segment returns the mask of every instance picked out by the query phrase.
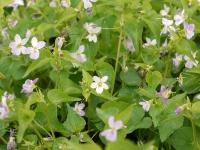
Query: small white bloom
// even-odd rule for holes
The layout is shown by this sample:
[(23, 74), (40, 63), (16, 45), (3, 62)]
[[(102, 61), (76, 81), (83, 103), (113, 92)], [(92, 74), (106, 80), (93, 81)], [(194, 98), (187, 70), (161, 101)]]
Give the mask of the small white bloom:
[(8, 24), (10, 28), (11, 26), (11, 28), (16, 26), (18, 22), (18, 20), (16, 19), (9, 19)]
[(8, 99), (8, 94), (6, 91), (2, 97), (2, 99), (0, 105), (0, 119), (3, 119), (8, 118), (9, 114), (9, 109), (7, 104), (7, 100), (11, 100), (13, 99)]
[(99, 95), (100, 94), (102, 93), (105, 88), (106, 90), (110, 88), (108, 86), (105, 82), (108, 80), (108, 76), (103, 76), (102, 78), (95, 76), (93, 76), (93, 81), (94, 81), (91, 85), (90, 87), (93, 89), (96, 89), (96, 91)]
[(9, 140), (7, 144), (7, 150), (11, 150), (16, 149), (17, 145), (15, 141), (14, 132), (14, 130), (10, 129), (10, 133)]
[(86, 39), (90, 40), (88, 41), (91, 42), (93, 41), (95, 44), (97, 41), (97, 34), (101, 32), (101, 27), (98, 27), (96, 24), (92, 23), (86, 23), (85, 22), (84, 27), (87, 31), (87, 32), (90, 34), (86, 36)]
[(33, 37), (31, 41), (32, 47), (28, 47), (27, 50), (29, 55), (30, 54), (29, 56), (30, 58), (35, 60), (39, 58), (39, 50), (43, 48), (46, 44), (44, 41), (38, 41), (36, 37)]
[(176, 32), (176, 30), (173, 26), (173, 20), (169, 20), (165, 18), (162, 18), (162, 23), (164, 26), (162, 30), (161, 31), (161, 35), (164, 34), (165, 34), (172, 31), (175, 32)]
[(27, 94), (27, 95), (32, 93), (34, 89), (36, 86), (37, 85), (35, 85), (38, 80), (38, 78), (37, 78), (33, 80), (28, 79), (26, 80), (22, 87), (21, 93)]
[(191, 58), (186, 55), (184, 56), (185, 62), (186, 60), (185, 67), (189, 69), (190, 69), (194, 67), (195, 66), (196, 67), (198, 65), (199, 61), (195, 59), (196, 57), (196, 53), (198, 52), (191, 52), (192, 56), (192, 58)]
[(168, 40), (166, 39), (162, 45), (162, 47), (167, 47), (168, 44)]
[(143, 101), (138, 103), (143, 107), (144, 111), (148, 112), (150, 108), (151, 104), (149, 101)]
[(125, 48), (127, 48), (129, 52), (133, 53), (134, 51), (135, 53), (135, 49), (132, 38), (129, 36), (124, 40), (124, 44)]
[(165, 3), (164, 5), (164, 9), (160, 11), (160, 14), (163, 16), (167, 16), (170, 10), (170, 6), (169, 8)]
[(76, 102), (75, 107), (73, 109), (78, 115), (83, 116), (85, 115), (85, 113), (83, 109), (84, 109), (85, 105), (84, 103), (80, 103)]
[(49, 4), (49, 8), (50, 7), (54, 8), (57, 7), (57, 5), (56, 1), (52, 0)]
[(84, 45), (80, 45), (77, 51), (73, 53), (71, 53), (71, 57), (73, 58), (77, 61), (81, 63), (83, 63), (87, 61), (86, 55), (84, 53), (83, 55), (85, 48), (85, 46)]
[(92, 2), (97, 2), (97, 0), (82, 0), (84, 4), (84, 8), (87, 9), (92, 7), (92, 5), (93, 7)]
[(56, 46), (57, 46), (60, 51), (62, 47), (65, 39), (64, 37), (57, 37), (56, 40)]
[(185, 34), (187, 39), (191, 39), (194, 35), (195, 25), (193, 24), (189, 24), (186, 22), (185, 21), (184, 26)]
[(61, 6), (67, 8), (68, 8), (72, 5), (71, 4), (70, 0), (61, 0)]
[(29, 39), (31, 36), (32, 35), (30, 30), (27, 30), (26, 34), (26, 38)]
[(24, 6), (24, 1), (22, 0), (13, 0), (13, 1), (9, 6), (13, 7), (14, 11), (15, 10), (19, 7), (17, 6)]
[(9, 45), (9, 46), (11, 49), (12, 54), (18, 56), (22, 53), (22, 54), (26, 54), (26, 49), (25, 44), (29, 41), (25, 38), (26, 39), (21, 39), (20, 35), (18, 33), (15, 37), (15, 41), (12, 41)]
[(156, 46), (157, 42), (156, 39), (152, 39), (152, 41), (150, 38), (146, 38), (146, 43), (143, 44), (143, 48), (151, 46)]
[(195, 98), (199, 99), (200, 101), (200, 93), (196, 95)]
[(180, 11), (182, 10), (178, 10), (175, 16), (174, 15), (175, 24), (178, 26), (184, 22), (185, 20), (184, 12), (186, 12), (184, 10)]
[(5, 91), (3, 95), (7, 100), (12, 100), (16, 97), (15, 96), (14, 94), (11, 94), (6, 91)]
[(176, 68), (178, 68), (183, 59), (183, 55), (176, 53), (175, 56), (175, 58), (173, 58), (173, 63)]
[(100, 133), (100, 135), (105, 137), (106, 139), (107, 140), (113, 142), (117, 140), (117, 131), (122, 128), (124, 127), (123, 122), (121, 120), (115, 121), (113, 116), (110, 116), (108, 119), (108, 121), (109, 129), (105, 130)]

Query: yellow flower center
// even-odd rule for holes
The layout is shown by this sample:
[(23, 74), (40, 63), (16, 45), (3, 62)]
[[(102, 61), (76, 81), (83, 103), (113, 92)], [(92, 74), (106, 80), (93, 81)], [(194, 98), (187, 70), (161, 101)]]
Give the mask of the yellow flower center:
[(20, 42), (17, 46), (17, 48), (21, 48), (23, 46)]
[(102, 82), (98, 82), (98, 86), (100, 87), (104, 84)]

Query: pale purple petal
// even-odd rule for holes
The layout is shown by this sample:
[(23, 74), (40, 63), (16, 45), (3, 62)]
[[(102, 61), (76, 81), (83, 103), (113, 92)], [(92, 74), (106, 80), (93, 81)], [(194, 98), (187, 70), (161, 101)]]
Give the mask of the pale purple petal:
[(21, 43), (21, 38), (19, 34), (16, 34), (15, 37), (15, 42), (17, 43)]
[(108, 80), (108, 76), (104, 76), (101, 78), (101, 82), (106, 82)]
[(117, 120), (114, 124), (114, 128), (117, 130), (122, 128), (123, 127), (123, 123), (120, 119), (118, 122)]
[(35, 51), (31, 51), (30, 55), (29, 55), (31, 59), (35, 60), (39, 58), (39, 51), (37, 50), (33, 50)]
[(40, 41), (38, 42), (36, 47), (39, 49), (41, 49), (47, 44), (43, 41)]
[(98, 86), (96, 82), (93, 82), (90, 87), (94, 89), (96, 89)]
[(100, 94), (103, 92), (103, 87), (97, 87), (96, 90), (97, 93)]
[(95, 76), (93, 76), (93, 80), (96, 82), (100, 82), (101, 80), (99, 77)]
[(105, 89), (109, 89), (108, 85), (104, 83), (103, 82), (102, 87)]
[(33, 47), (37, 47), (38, 41), (36, 37), (33, 37), (31, 41), (31, 43)]
[(110, 128), (114, 128), (115, 127), (114, 120), (114, 116), (110, 116), (108, 119), (108, 124)]

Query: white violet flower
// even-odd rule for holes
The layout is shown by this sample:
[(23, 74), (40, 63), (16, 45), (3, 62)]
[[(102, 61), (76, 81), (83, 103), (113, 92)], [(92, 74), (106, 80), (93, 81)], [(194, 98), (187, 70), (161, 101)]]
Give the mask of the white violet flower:
[(61, 0), (61, 6), (67, 8), (68, 8), (72, 5), (71, 4), (70, 0)]
[(146, 43), (143, 44), (143, 48), (151, 46), (156, 46), (157, 42), (156, 39), (152, 39), (152, 41), (150, 38), (146, 38)]
[(64, 37), (57, 37), (56, 40), (56, 46), (57, 46), (60, 51), (62, 47), (65, 39)]
[(185, 67), (189, 69), (190, 69), (194, 67), (195, 66), (196, 67), (198, 65), (199, 61), (195, 59), (196, 57), (196, 53), (198, 52), (191, 52), (192, 58), (191, 58), (186, 55), (184, 56), (185, 62), (186, 60)]
[(160, 14), (163, 16), (167, 16), (170, 10), (170, 6), (169, 8), (165, 3), (164, 5), (164, 9), (160, 11)]
[(9, 94), (6, 92), (5, 91), (2, 97), (2, 99), (0, 105), (0, 119), (3, 119), (8, 118), (9, 114), (9, 109), (7, 104), (7, 100), (13, 100), (14, 98), (15, 97), (11, 94)]
[(46, 44), (44, 41), (38, 41), (36, 37), (33, 37), (31, 41), (32, 47), (28, 47), (27, 50), (28, 50), (28, 54), (31, 54), (29, 56), (30, 58), (35, 60), (39, 58), (39, 50), (43, 48)]
[(97, 2), (97, 0), (82, 0), (84, 4), (84, 7), (85, 9), (92, 8), (93, 4), (92, 6), (92, 2)]
[(13, 19), (9, 19), (8, 23), (9, 27), (13, 28), (14, 27), (17, 25), (18, 21), (19, 20)]
[(83, 55), (85, 48), (85, 46), (84, 45), (80, 45), (77, 51), (73, 53), (71, 53), (71, 57), (73, 58), (80, 63), (83, 63), (87, 61), (86, 55), (84, 53)]
[(162, 30), (161, 31), (161, 35), (164, 34), (165, 34), (172, 31), (175, 32), (176, 32), (176, 30), (173, 26), (173, 20), (169, 20), (165, 18), (162, 18), (162, 23), (164, 26)]
[(24, 6), (24, 1), (22, 0), (13, 0), (12, 4), (8, 5), (12, 7), (13, 7), (14, 11), (15, 10), (19, 7), (17, 6)]
[(128, 48), (128, 51), (132, 53), (135, 52), (135, 49), (132, 38), (129, 36), (124, 40), (124, 45), (127, 50)]
[(87, 32), (90, 34), (86, 36), (86, 39), (90, 40), (88, 41), (91, 42), (93, 41), (95, 44), (97, 41), (97, 34), (101, 32), (101, 27), (98, 27), (96, 24), (92, 23), (86, 23), (85, 22), (84, 27), (87, 31)]
[(123, 122), (121, 120), (115, 121), (113, 116), (110, 116), (108, 119), (108, 121), (109, 129), (105, 130), (100, 133), (100, 135), (105, 137), (106, 139), (107, 140), (113, 142), (117, 140), (117, 131), (122, 128), (124, 127)]
[(186, 22), (185, 21), (184, 26), (185, 34), (187, 39), (191, 39), (194, 35), (195, 25), (193, 24), (189, 24)]
[(36, 86), (37, 85), (35, 85), (38, 80), (38, 78), (37, 78), (33, 80), (28, 79), (26, 80), (22, 87), (21, 93), (23, 93), (27, 95), (32, 93), (34, 89)]
[(17, 145), (15, 141), (14, 132), (14, 130), (12, 129), (10, 129), (9, 142), (8, 140), (7, 146), (7, 150), (11, 150), (16, 149)]
[(145, 112), (148, 112), (150, 108), (151, 104), (149, 101), (141, 101), (143, 102), (139, 102), (139, 103), (143, 108)]
[(26, 33), (26, 38), (29, 39), (30, 39), (31, 35), (32, 35), (31, 30), (27, 30)]
[(49, 8), (50, 7), (54, 8), (57, 7), (57, 5), (56, 1), (52, 0), (49, 4)]
[(15, 37), (15, 41), (12, 41), (9, 45), (9, 46), (11, 49), (12, 54), (18, 56), (22, 53), (23, 54), (27, 54), (27, 51), (25, 50), (27, 50), (25, 46), (25, 45), (28, 41), (28, 39), (27, 38), (23, 39), (22, 40), (19, 34), (16, 34)]
[(184, 12), (186, 12), (184, 10), (180, 11), (182, 10), (178, 10), (175, 16), (174, 15), (175, 25), (177, 25), (178, 26), (184, 22), (185, 20)]
[(173, 61), (174, 66), (177, 68), (178, 68), (183, 59), (183, 55), (176, 53), (175, 56), (176, 57), (172, 59)]
[(80, 103), (76, 102), (74, 108), (73, 109), (78, 115), (83, 116), (85, 115), (85, 113), (83, 109), (84, 109), (85, 105), (84, 103)]
[(96, 89), (96, 91), (99, 95), (100, 94), (102, 93), (105, 88), (106, 90), (110, 88), (108, 86), (105, 82), (108, 80), (108, 76), (103, 76), (102, 78), (95, 76), (93, 76), (93, 83), (91, 84), (91, 88), (94, 89)]

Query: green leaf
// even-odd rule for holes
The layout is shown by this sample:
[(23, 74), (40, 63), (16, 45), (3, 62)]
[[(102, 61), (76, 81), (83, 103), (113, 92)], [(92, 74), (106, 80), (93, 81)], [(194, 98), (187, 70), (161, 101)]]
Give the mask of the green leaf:
[(148, 98), (151, 99), (155, 98), (156, 90), (146, 87), (147, 88), (142, 88), (138, 89), (138, 94), (139, 94)]
[(149, 117), (145, 117), (144, 119), (144, 116), (145, 114), (143, 109), (141, 107), (135, 106), (134, 108), (133, 106), (133, 111), (131, 113), (130, 119), (127, 125), (128, 134), (129, 133), (131, 133), (135, 130), (141, 128), (149, 128), (151, 126), (152, 122), (150, 118)]
[(57, 88), (62, 89), (70, 95), (81, 94), (82, 92), (81, 87), (73, 81), (70, 79), (69, 78), (69, 73), (65, 70), (63, 70), (58, 73), (57, 71), (53, 70), (49, 73), (51, 74), (49, 75), (51, 79), (55, 84), (55, 87), (59, 87)]
[(31, 123), (34, 118), (35, 114), (35, 112), (30, 110), (25, 109), (21, 109), (18, 113), (18, 120), (19, 126), (17, 134), (17, 141), (19, 144), (22, 140), (25, 132), (28, 127)]
[(183, 72), (182, 75), (183, 79), (183, 83), (182, 87), (185, 92), (189, 94), (191, 94), (196, 93), (200, 91), (200, 74), (196, 73), (187, 72)]
[(162, 121), (158, 127), (160, 135), (161, 141), (163, 142), (173, 133), (183, 125), (184, 118), (181, 116), (178, 116), (167, 118)]
[(195, 113), (200, 113), (200, 102), (198, 101), (192, 104), (192, 106), (191, 111)]
[(132, 86), (140, 86), (142, 80), (138, 74), (134, 69), (130, 68), (127, 72), (122, 71), (120, 74), (120, 77), (123, 82), (127, 85)]
[(130, 141), (129, 140), (125, 140), (123, 141), (119, 141), (112, 143), (113, 142), (108, 143), (107, 148), (106, 146), (106, 150), (140, 150), (140, 148), (135, 145)]
[(160, 84), (162, 80), (162, 76), (160, 72), (158, 71), (150, 72), (152, 71), (148, 72), (148, 74), (146, 76), (146, 82), (148, 83), (148, 87), (155, 89), (156, 89), (156, 87)]
[(2, 80), (6, 78), (6, 76), (4, 74), (0, 72), (0, 80)]
[(68, 135), (69, 131), (66, 130), (61, 122), (59, 122), (57, 112), (57, 106), (53, 104), (49, 103), (45, 104), (46, 103), (39, 103), (38, 102), (37, 107), (35, 110), (36, 115), (35, 120), (40, 124), (46, 129), (49, 131), (52, 131), (62, 133), (64, 135)]
[(0, 121), (0, 136), (3, 136), (7, 131), (8, 126), (9, 128), (9, 123), (5, 122), (4, 123), (1, 119)]
[(42, 67), (48, 64), (49, 62), (50, 64), (51, 58), (43, 58), (45, 59), (40, 59), (36, 61), (34, 61), (30, 64), (23, 77), (24, 77), (24, 78), (37, 69)]
[(61, 103), (63, 102), (67, 102), (80, 101), (81, 99), (76, 97), (68, 96), (68, 92), (66, 92), (60, 89), (53, 89), (49, 91), (47, 95), (48, 99), (54, 104), (56, 104), (56, 105)]
[(77, 133), (81, 131), (83, 128), (84, 130), (84, 128), (86, 124), (85, 120), (81, 117), (68, 105), (67, 106), (68, 110), (67, 119), (63, 124), (65, 127), (67, 129), (72, 132), (76, 132)]
[(40, 102), (45, 102), (44, 97), (41, 92), (36, 93), (34, 92), (28, 97), (28, 101), (26, 103), (25, 107), (28, 109), (30, 109), (30, 106), (35, 103)]
[[(172, 138), (171, 136), (170, 140), (173, 146), (176, 150), (195, 150), (195, 148), (193, 142), (194, 142), (193, 139), (193, 135), (192, 128), (190, 127), (183, 127), (179, 129), (172, 135)], [(197, 141), (199, 141), (200, 141), (200, 137), (199, 134), (198, 134)], [(197, 132), (195, 133), (200, 133), (198, 132)], [(198, 143), (200, 144), (199, 142)]]
[(144, 62), (145, 63), (149, 65), (151, 65), (155, 63), (159, 60), (160, 52), (155, 48), (151, 48), (150, 47), (142, 49), (142, 51), (141, 55)]
[(100, 61), (95, 65), (97, 74), (101, 77), (106, 76), (108, 76), (108, 81), (107, 81), (110, 88), (113, 84), (114, 81), (115, 83), (114, 78), (114, 71), (113, 67), (109, 64), (105, 62)]
[(83, 85), (82, 86), (83, 92), (82, 93), (86, 100), (87, 100), (90, 95), (90, 86), (93, 80), (92, 79), (91, 75), (87, 72), (84, 70), (82, 72), (83, 76), (82, 81), (83, 81)]

